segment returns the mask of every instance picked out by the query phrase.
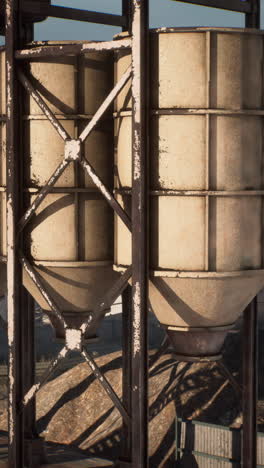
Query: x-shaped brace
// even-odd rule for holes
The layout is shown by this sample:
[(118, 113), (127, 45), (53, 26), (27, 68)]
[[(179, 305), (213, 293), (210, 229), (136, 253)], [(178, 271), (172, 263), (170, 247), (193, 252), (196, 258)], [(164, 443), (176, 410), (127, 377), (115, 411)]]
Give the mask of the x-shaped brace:
[[(19, 78), (22, 84), (38, 105), (65, 143), (64, 158), (45, 185), (38, 193), (33, 202), (21, 219), (18, 227), (19, 233), (22, 231), (64, 171), (70, 163), (75, 161), (79, 162), (84, 169), (86, 171), (111, 207), (122, 220), (131, 232), (131, 221), (129, 217), (103, 182), (92, 166), (86, 158), (82, 156), (82, 145), (87, 138), (94, 129), (106, 111), (131, 77), (132, 73), (131, 67), (128, 69), (104, 101), (88, 124), (77, 139), (72, 139), (37, 91), (21, 70), (19, 72)], [(38, 382), (31, 387), (24, 397), (20, 405), (20, 410), (22, 411), (53, 372), (62, 359), (65, 359), (69, 352), (74, 350), (80, 352), (90, 367), (93, 372), (99, 380), (127, 423), (130, 419), (123, 405), (111, 386), (98, 367), (92, 357), (83, 346), (83, 338), (87, 329), (91, 324), (94, 319), (103, 314), (106, 306), (111, 306), (124, 289), (132, 273), (132, 267), (129, 267), (106, 294), (103, 300), (96, 306), (94, 310), (82, 325), (79, 330), (68, 328), (63, 315), (53, 299), (48, 294), (40, 276), (23, 254), (19, 255), (23, 266), (48, 304), (52, 312), (57, 318), (63, 326), (65, 331), (65, 345), (52, 362)]]

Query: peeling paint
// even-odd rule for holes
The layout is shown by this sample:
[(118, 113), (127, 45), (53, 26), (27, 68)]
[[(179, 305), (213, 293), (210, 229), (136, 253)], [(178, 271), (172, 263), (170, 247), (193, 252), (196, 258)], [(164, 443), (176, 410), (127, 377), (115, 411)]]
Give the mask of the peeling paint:
[(41, 96), (38, 91), (36, 91), (30, 82), (21, 70), (20, 70), (18, 74), (20, 80), (22, 84), (35, 101), (36, 103), (46, 116), (57, 132), (64, 141), (68, 140), (72, 140), (70, 136), (50, 109)]
[(21, 50), (16, 53), (16, 58), (21, 59), (27, 59), (31, 57), (54, 56), (66, 55), (68, 53), (75, 54), (93, 52), (99, 51), (102, 52), (107, 51), (122, 50), (127, 49), (131, 47), (131, 42), (130, 38), (125, 40), (106, 41), (94, 42), (89, 42), (81, 44), (76, 44), (54, 45), (50, 46), (44, 41), (42, 46), (38, 47), (35, 46), (33, 49), (25, 49)]
[(76, 161), (80, 160), (81, 154), (81, 140), (77, 139), (72, 139), (70, 140), (66, 140), (65, 145), (65, 150), (64, 157), (66, 161)]
[(26, 394), (23, 399), (23, 405), (26, 406), (32, 399), (39, 389), (40, 387), (40, 382), (34, 384)]
[(130, 78), (132, 73), (131, 68), (132, 67), (129, 67), (122, 77), (112, 90), (94, 115), (92, 119), (89, 123), (85, 128), (79, 137), (79, 138), (83, 143), (95, 127), (103, 115), (123, 88), (127, 82)]
[(83, 159), (81, 162), (81, 163), (83, 167), (87, 172), (90, 177), (95, 184), (105, 197), (106, 199), (110, 201), (112, 198), (111, 194), (110, 193), (101, 180), (97, 175), (92, 167), (87, 160)]
[(37, 287), (39, 291), (49, 306), (52, 311), (60, 322), (64, 329), (66, 329), (67, 328), (66, 323), (61, 312), (57, 306), (46, 291), (36, 273), (33, 268), (24, 256), (21, 257), (21, 262), (25, 270), (34, 283)]
[(137, 152), (135, 152), (134, 155), (134, 161), (133, 159), (134, 164), (133, 171), (133, 175), (134, 181), (139, 180), (140, 178), (141, 173), (141, 169), (140, 154)]
[(69, 163), (69, 161), (63, 160), (59, 166), (57, 168), (45, 186), (41, 189), (33, 202), (19, 222), (19, 232), (21, 232), (25, 226), (29, 221), (46, 196), (59, 178), (67, 167), (68, 167)]
[(140, 299), (140, 286), (139, 282), (136, 282), (135, 287), (135, 291), (133, 297), (134, 307), (134, 311), (133, 328), (134, 338), (133, 343), (134, 341), (134, 347), (133, 352), (134, 358), (140, 351), (140, 328), (141, 324), (140, 307), (141, 304)]
[(82, 331), (79, 329), (72, 329), (66, 328), (65, 332), (65, 336), (66, 346), (68, 350), (72, 350), (72, 351), (76, 350), (77, 351), (81, 351), (82, 347)]

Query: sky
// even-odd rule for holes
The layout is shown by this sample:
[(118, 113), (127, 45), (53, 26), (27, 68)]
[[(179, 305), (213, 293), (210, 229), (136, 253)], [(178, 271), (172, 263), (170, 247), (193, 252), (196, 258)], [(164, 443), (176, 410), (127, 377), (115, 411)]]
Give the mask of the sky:
[[(170, 0), (150, 0), (150, 27), (181, 26), (214, 26), (237, 27), (244, 27), (244, 15), (239, 13), (192, 5)], [(118, 28), (86, 23), (61, 20), (51, 18), (43, 22), (35, 25), (35, 40), (110, 40), (114, 34), (121, 30)], [(121, 0), (52, 0), (53, 4), (72, 7), (117, 14), (121, 14)], [(264, 14), (262, 14), (261, 22), (261, 26), (264, 27)], [(3, 44), (4, 39), (0, 37), (0, 44)], [(264, 0), (260, 0), (262, 4)]]

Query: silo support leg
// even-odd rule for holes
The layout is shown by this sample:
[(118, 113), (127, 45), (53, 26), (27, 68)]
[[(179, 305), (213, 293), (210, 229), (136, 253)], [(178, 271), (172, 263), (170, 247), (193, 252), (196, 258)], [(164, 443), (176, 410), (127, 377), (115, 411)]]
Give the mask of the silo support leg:
[(257, 385), (257, 299), (255, 298), (244, 311), (243, 332), (243, 468), (255, 468), (257, 465)]
[[(27, 291), (23, 288), (22, 294), (23, 320), (23, 338), (24, 342), (23, 346), (25, 367), (23, 375), (24, 381), (24, 394), (28, 391), (35, 382), (35, 344), (34, 321), (34, 301)], [(36, 425), (36, 401), (34, 397), (25, 409), (24, 416), (25, 448), (25, 465), (29, 468), (36, 468), (46, 461), (44, 446), (44, 439), (38, 436)]]
[(149, 144), (148, 139), (149, 135), (148, 88), (148, 54), (149, 0), (132, 0), (132, 7), (132, 127), (132, 225), (132, 340), (131, 401), (132, 421), (131, 428), (132, 464), (133, 468), (149, 468), (148, 449), (148, 424), (149, 420), (148, 397), (148, 290), (149, 268), (149, 250), (148, 239), (149, 235), (148, 216), (149, 209), (148, 188), (148, 154)]
[[(132, 292), (129, 284), (123, 292), (122, 297), (122, 366), (123, 370), (122, 373), (123, 377), (122, 381), (123, 389), (123, 404), (129, 414), (131, 414), (131, 382), (132, 348), (131, 336), (132, 324), (131, 296)], [(118, 463), (119, 468), (132, 467), (131, 457), (131, 420), (129, 424), (123, 421), (123, 438), (122, 453)]]

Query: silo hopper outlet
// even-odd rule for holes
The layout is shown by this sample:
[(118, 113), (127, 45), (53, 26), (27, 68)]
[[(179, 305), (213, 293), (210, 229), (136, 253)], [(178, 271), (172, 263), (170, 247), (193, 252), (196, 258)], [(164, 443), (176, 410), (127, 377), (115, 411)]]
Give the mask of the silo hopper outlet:
[[(79, 328), (113, 285), (119, 276), (113, 269), (114, 216), (112, 210), (99, 190), (80, 162), (87, 160), (107, 187), (113, 187), (113, 128), (112, 109), (105, 113), (103, 118), (85, 141), (81, 144), (79, 137), (111, 90), (113, 83), (113, 60), (111, 55), (101, 52), (92, 52), (81, 56), (72, 55), (60, 57), (33, 58), (30, 62), (27, 72), (20, 74), (20, 80), (24, 88), (23, 111), (23, 175), (26, 206), (18, 229), (23, 231), (24, 250), (22, 253), (34, 271), (38, 282), (61, 312), (68, 328)], [(56, 331), (56, 338), (65, 338), (65, 329), (52, 312), (52, 308), (33, 279), (30, 269), (26, 268), (23, 274), (23, 283), (33, 297), (50, 317)], [(0, 138), (2, 143), (1, 162), (1, 189), (0, 193), (2, 226), (1, 249), (2, 258), (6, 257), (6, 176), (5, 172), (6, 160), (5, 148), (6, 126), (2, 118)], [(106, 304), (105, 308), (86, 330), (86, 340), (94, 337), (100, 321), (111, 305)], [(38, 102), (44, 102), (55, 117), (57, 128), (53, 126), (40, 106)], [(1, 63), (2, 89), (5, 89), (5, 54), (3, 50), (0, 57)], [(38, 197), (51, 179), (53, 180), (44, 199)], [(5, 115), (5, 91), (1, 95), (1, 114)], [(45, 43), (46, 48), (60, 43)], [(33, 88), (36, 92), (31, 95), (28, 91)], [(71, 149), (79, 147), (79, 151), (71, 152)]]
[[(263, 78), (263, 32), (257, 30), (218, 28), (165, 28), (150, 32), (150, 154), (149, 158), (150, 242), (150, 305), (159, 321), (165, 328), (176, 353), (183, 358), (212, 357), (219, 355), (228, 331), (232, 329), (245, 308), (264, 285), (263, 254), (263, 104), (262, 100)], [(123, 207), (129, 212), (131, 205), (132, 177), (131, 167), (132, 113), (131, 91), (128, 83), (118, 98), (115, 110), (116, 158), (115, 193)], [(115, 267), (118, 272), (131, 263), (131, 235), (121, 220), (115, 217)], [(131, 62), (130, 53), (120, 52), (116, 58), (115, 75), (118, 81)]]

